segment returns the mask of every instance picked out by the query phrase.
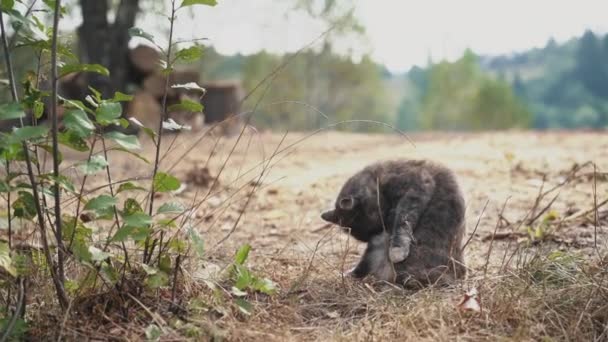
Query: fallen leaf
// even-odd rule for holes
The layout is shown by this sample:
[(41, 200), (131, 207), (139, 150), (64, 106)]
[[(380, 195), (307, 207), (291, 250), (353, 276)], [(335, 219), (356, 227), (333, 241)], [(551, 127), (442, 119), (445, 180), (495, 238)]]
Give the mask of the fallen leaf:
[(467, 312), (481, 312), (482, 308), (481, 307), (481, 303), (478, 292), (476, 288), (472, 288), (464, 294), (464, 296), (460, 303), (457, 306), (460, 311)]

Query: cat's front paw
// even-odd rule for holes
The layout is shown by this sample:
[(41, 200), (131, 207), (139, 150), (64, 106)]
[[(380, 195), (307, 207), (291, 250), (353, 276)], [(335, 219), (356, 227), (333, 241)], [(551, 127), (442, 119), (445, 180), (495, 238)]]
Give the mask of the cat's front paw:
[(389, 258), (392, 263), (396, 263), (404, 261), (408, 256), (410, 251), (410, 250), (409, 246), (394, 246), (390, 248), (389, 253)]
[(345, 277), (353, 278), (356, 279), (360, 279), (365, 277), (367, 275), (359, 270), (358, 270), (356, 266), (351, 269), (341, 274)]

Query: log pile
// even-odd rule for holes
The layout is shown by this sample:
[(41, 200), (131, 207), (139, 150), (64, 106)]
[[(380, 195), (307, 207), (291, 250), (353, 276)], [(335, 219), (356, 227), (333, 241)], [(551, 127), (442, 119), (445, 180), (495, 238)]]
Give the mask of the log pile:
[[(199, 71), (187, 70), (175, 70), (167, 76), (161, 73), (162, 56), (156, 49), (142, 44), (130, 50), (128, 57), (128, 84), (122, 87), (134, 97), (131, 101), (123, 105), (123, 117), (128, 118), (134, 117), (145, 126), (156, 130), (160, 118), (162, 114), (162, 104), (168, 77), (167, 102), (167, 107), (186, 99), (203, 103), (204, 109), (203, 113), (169, 112), (168, 116), (178, 123), (191, 126), (193, 130), (200, 130), (204, 124), (211, 124), (221, 121), (228, 121), (229, 128), (238, 124), (239, 119), (225, 120), (238, 113), (241, 94), (240, 86), (237, 82), (230, 83), (226, 82), (201, 84), (201, 77)], [(88, 73), (74, 73), (63, 77), (59, 82), (59, 94), (65, 98), (83, 101), (90, 92), (88, 86), (95, 84), (100, 84), (100, 75)], [(187, 89), (171, 88), (172, 85), (193, 83), (197, 84), (206, 89), (206, 94), (201, 98), (201, 92)], [(223, 129), (223, 133), (232, 133), (233, 129)], [(104, 97), (112, 97), (107, 92), (103, 90)]]

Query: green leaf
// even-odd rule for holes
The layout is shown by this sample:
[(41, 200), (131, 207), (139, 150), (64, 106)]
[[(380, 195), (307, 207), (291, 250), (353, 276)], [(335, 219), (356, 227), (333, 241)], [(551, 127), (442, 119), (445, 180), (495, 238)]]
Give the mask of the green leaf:
[(172, 112), (179, 111), (198, 112), (202, 112), (204, 107), (203, 106), (203, 105), (197, 102), (191, 100), (185, 99), (183, 99), (180, 103), (172, 105), (168, 107), (168, 111)]
[(239, 265), (243, 265), (247, 259), (250, 251), (252, 247), (248, 244), (246, 244), (241, 247), (240, 247), (235, 256), (235, 263)]
[(263, 293), (268, 295), (272, 295), (276, 293), (278, 289), (276, 283), (275, 283), (271, 280), (266, 278), (258, 279), (260, 278), (255, 278), (251, 287), (255, 290)]
[(200, 235), (193, 227), (189, 227), (188, 232), (190, 239), (195, 250), (198, 256), (202, 258), (204, 255), (204, 242)]
[(187, 62), (185, 63), (192, 62), (199, 60), (202, 57), (203, 51), (201, 47), (199, 46), (194, 45), (194, 46), (180, 50), (176, 53), (175, 59), (178, 61)]
[(108, 163), (104, 157), (100, 155), (95, 155), (90, 158), (90, 160), (79, 166), (79, 168), (84, 174), (89, 175), (95, 174), (105, 169), (108, 165)]
[(33, 108), (32, 108), (34, 115), (36, 119), (40, 119), (42, 116), (44, 112), (44, 103), (40, 101), (36, 100), (33, 105)]
[(1, 242), (0, 245), (0, 267), (6, 271), (15, 278), (17, 276), (17, 272), (13, 264), (10, 254), (10, 250), (7, 243)]
[(146, 279), (146, 285), (150, 288), (154, 289), (166, 286), (167, 285), (169, 281), (169, 276), (164, 272), (160, 271), (155, 274), (150, 276)]
[(144, 227), (122, 226), (116, 233), (112, 238), (112, 241), (121, 242), (125, 240), (130, 237), (135, 241), (140, 241), (144, 240), (149, 237), (152, 231), (149, 227)]
[(166, 192), (178, 190), (180, 186), (180, 183), (178, 179), (166, 173), (158, 172), (155, 176), (153, 182), (153, 187), (156, 192)]
[(91, 255), (91, 260), (94, 261), (103, 261), (109, 258), (110, 256), (110, 254), (103, 251), (93, 246), (89, 246), (89, 251)]
[(141, 212), (137, 212), (130, 215), (123, 217), (124, 226), (129, 227), (139, 228), (142, 227), (146, 227), (152, 224), (153, 221), (151, 217), (147, 214)]
[(84, 210), (102, 211), (110, 208), (116, 205), (117, 201), (115, 197), (108, 195), (103, 194), (96, 197), (88, 201), (84, 208)]
[(0, 180), (0, 193), (4, 193), (8, 192), (12, 190), (10, 185), (6, 182), (4, 180)]
[(107, 125), (113, 123), (117, 119), (121, 117), (122, 111), (122, 107), (120, 103), (114, 102), (102, 102), (96, 110), (96, 121), (102, 125)]
[(125, 191), (136, 190), (141, 190), (145, 191), (146, 189), (131, 182), (127, 182), (122, 184), (121, 184), (118, 189), (117, 192), (118, 193)]
[(13, 131), (11, 135), (16, 141), (20, 142), (31, 139), (44, 137), (48, 132), (48, 127), (42, 126), (24, 126)]
[(123, 215), (127, 216), (130, 215), (137, 213), (143, 213), (143, 209), (138, 202), (138, 201), (132, 198), (128, 198), (124, 203)]
[[(102, 102), (102, 94), (98, 90), (91, 86), (88, 86), (88, 88), (93, 94), (94, 98), (96, 102), (93, 103), (98, 103)], [(90, 102), (92, 101), (86, 100)]]
[(251, 273), (245, 266), (237, 264), (235, 268), (236, 270), (236, 278), (234, 286), (241, 290), (243, 290), (249, 287), (253, 282), (254, 277)]
[(105, 137), (112, 140), (122, 147), (128, 150), (139, 149), (141, 148), (141, 146), (136, 135), (127, 135), (117, 131), (112, 131), (104, 134)]
[(105, 76), (109, 76), (109, 72), (108, 69), (101, 65), (97, 64), (67, 64), (60, 68), (60, 78), (70, 73), (77, 72), (91, 72), (100, 74)]
[(111, 100), (108, 101), (113, 102), (121, 102), (130, 101), (134, 98), (133, 97), (132, 95), (125, 94), (120, 92), (116, 92)]
[(167, 202), (160, 206), (157, 211), (157, 214), (174, 213), (182, 213), (186, 209), (183, 204), (182, 204), (178, 202)]
[(120, 227), (122, 228), (118, 229), (114, 236), (112, 237), (111, 241), (120, 242), (126, 241), (127, 238), (132, 235), (135, 228), (133, 227)]
[(171, 266), (171, 258), (166, 254), (165, 254), (160, 258), (159, 263), (159, 269), (164, 272), (169, 273), (170, 273), (172, 269)]
[(71, 110), (64, 115), (63, 122), (67, 129), (72, 131), (78, 136), (84, 138), (89, 137), (93, 132), (95, 128), (93, 123), (85, 112), (79, 109)]
[(154, 267), (148, 265), (144, 263), (140, 264), (147, 275), (153, 275), (158, 273), (158, 269)]
[(145, 334), (147, 342), (148, 341), (153, 341), (151, 342), (159, 341), (162, 334), (162, 330), (155, 324), (150, 324), (145, 330)]
[(14, 4), (14, 0), (1, 0), (0, 5), (1, 10), (8, 13), (13, 8)]
[(72, 193), (76, 193), (75, 187), (69, 178), (61, 174), (57, 177), (51, 174), (47, 174), (49, 175), (45, 175), (45, 177), (54, 182), (57, 182), (60, 186), (62, 188)]
[(144, 31), (143, 29), (135, 27), (133, 27), (128, 30), (129, 35), (132, 37), (140, 37), (145, 39), (155, 44), (154, 40), (154, 36)]
[(25, 117), (25, 113), (20, 103), (8, 103), (0, 105), (0, 120), (4, 120), (17, 119)]
[(84, 152), (88, 151), (89, 147), (87, 141), (82, 138), (72, 131), (68, 131), (64, 132), (60, 132), (58, 135), (58, 142), (61, 144), (77, 151)]
[(235, 301), (239, 309), (242, 313), (246, 315), (250, 315), (252, 313), (253, 307), (251, 303), (242, 298), (237, 298)]
[(33, 196), (30, 192), (22, 191), (18, 191), (18, 199), (14, 202), (13, 202), (12, 206), (14, 210), (14, 216), (32, 220), (37, 214), (35, 201)]
[(217, 0), (184, 0), (181, 5), (180, 7), (184, 7), (196, 5), (202, 5), (213, 6), (217, 5)]

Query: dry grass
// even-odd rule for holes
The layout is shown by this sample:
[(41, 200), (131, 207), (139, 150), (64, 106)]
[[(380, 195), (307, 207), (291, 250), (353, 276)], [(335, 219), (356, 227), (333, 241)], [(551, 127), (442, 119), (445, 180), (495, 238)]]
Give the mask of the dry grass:
[[(56, 340), (59, 333), (64, 340), (142, 340), (151, 324), (159, 326), (163, 340), (234, 340), (238, 341), (333, 340), (403, 340), (428, 341), (461, 340), (608, 340), (608, 287), (603, 283), (606, 275), (606, 212), (604, 206), (608, 188), (601, 171), (608, 169), (608, 141), (599, 133), (560, 133), (544, 134), (511, 132), (463, 135), (432, 134), (414, 137), (416, 149), (399, 137), (331, 133), (319, 135), (276, 157), (279, 162), (262, 179), (237, 230), (232, 230), (251, 188), (247, 183), (258, 178), (259, 170), (245, 178), (244, 172), (272, 153), (283, 136), (264, 133), (255, 136), (233, 154), (217, 190), (194, 215), (194, 221), (205, 240), (207, 255), (204, 260), (189, 259), (180, 275), (176, 303), (171, 302), (171, 289), (139, 293), (137, 287), (109, 291), (101, 295), (80, 294), (66, 317), (59, 313), (54, 303), (52, 285), (41, 282), (43, 270), (35, 270), (28, 286), (28, 315), (31, 337), (37, 340)], [(372, 161), (393, 156), (424, 157), (442, 161), (457, 172), (467, 197), (470, 243), (467, 248), (468, 279), (449, 289), (430, 288), (413, 293), (370, 279), (361, 282), (342, 277), (342, 273), (357, 259), (359, 246), (343, 234), (324, 226), (317, 216), (332, 200), (345, 177)], [(248, 242), (254, 247), (248, 262), (255, 274), (277, 281), (280, 291), (272, 296), (251, 292), (245, 297), (237, 297), (231, 290), (232, 283), (224, 276), (217, 277), (210, 270), (229, 264), (237, 247)], [(202, 164), (215, 174), (230, 150), (231, 141), (205, 141), (183, 159), (180, 153), (169, 153), (164, 168), (170, 166), (183, 181)], [(137, 165), (113, 155), (113, 180), (137, 176)], [(478, 289), (481, 311), (463, 311), (459, 305), (471, 288)], [(193, 185), (175, 197), (189, 204), (198, 196), (198, 186)], [(526, 229), (542, 227), (545, 234), (531, 239)], [(174, 145), (185, 151), (192, 139), (184, 137)], [(301, 138), (297, 133), (284, 141), (285, 146)], [(222, 246), (214, 246), (229, 233), (233, 235)], [(92, 179), (90, 187), (104, 181)], [(213, 150), (214, 158), (207, 160)]]

